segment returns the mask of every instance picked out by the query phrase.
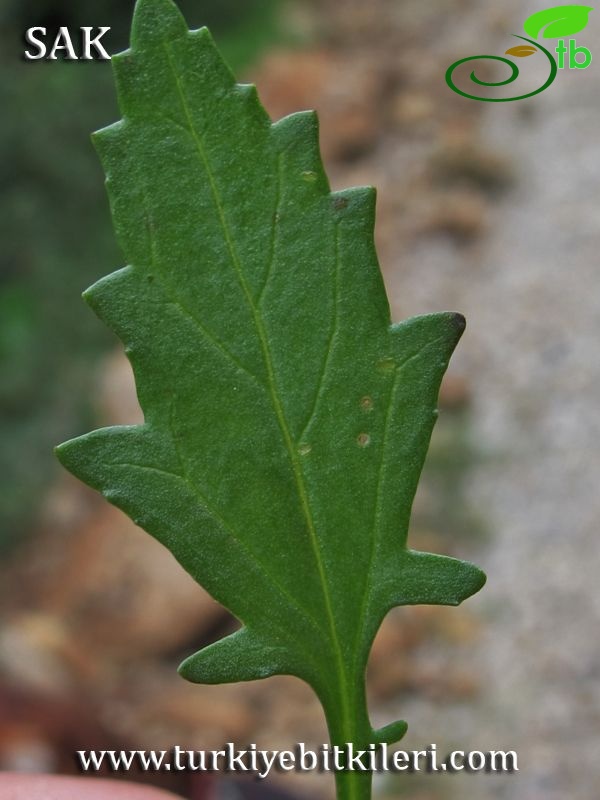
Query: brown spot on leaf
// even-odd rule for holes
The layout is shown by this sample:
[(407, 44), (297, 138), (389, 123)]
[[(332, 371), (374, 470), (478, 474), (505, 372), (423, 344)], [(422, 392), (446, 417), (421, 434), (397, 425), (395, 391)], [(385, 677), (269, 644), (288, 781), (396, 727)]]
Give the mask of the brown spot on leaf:
[(394, 371), (396, 367), (396, 364), (393, 358), (387, 357), (379, 361), (377, 365), (378, 370), (384, 373), (389, 373)]

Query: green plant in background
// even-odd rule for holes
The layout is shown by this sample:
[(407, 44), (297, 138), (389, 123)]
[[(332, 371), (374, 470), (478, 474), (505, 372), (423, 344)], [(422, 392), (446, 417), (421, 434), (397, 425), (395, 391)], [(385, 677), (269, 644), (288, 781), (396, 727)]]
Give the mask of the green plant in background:
[[(133, 22), (132, 49), (113, 59), (123, 120), (94, 137), (105, 169), (116, 232), (130, 265), (96, 283), (84, 296), (97, 314), (122, 339), (134, 371), (145, 424), (101, 429), (59, 446), (60, 461), (164, 544), (201, 584), (242, 622), (241, 629), (188, 658), (179, 669), (188, 680), (209, 683), (249, 680), (280, 674), (297, 675), (314, 689), (324, 708), (332, 743), (358, 746), (399, 740), (407, 729), (403, 720), (373, 731), (365, 701), (365, 672), (372, 641), (384, 616), (394, 606), (418, 603), (457, 604), (483, 586), (484, 573), (466, 562), (406, 548), (410, 509), (435, 420), (438, 387), (465, 323), (460, 314), (444, 313), (414, 318), (393, 326), (373, 244), (375, 190), (363, 187), (331, 194), (319, 155), (316, 115), (299, 112), (272, 125), (252, 86), (237, 86), (205, 29), (190, 32), (171, 0), (139, 0)], [(339, 800), (369, 799), (371, 775), (343, 770), (336, 775)]]

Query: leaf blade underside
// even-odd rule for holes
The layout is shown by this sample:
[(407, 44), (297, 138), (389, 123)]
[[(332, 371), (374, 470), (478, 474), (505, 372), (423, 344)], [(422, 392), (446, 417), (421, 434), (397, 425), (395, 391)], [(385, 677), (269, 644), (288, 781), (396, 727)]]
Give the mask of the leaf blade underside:
[[(393, 326), (373, 242), (375, 192), (369, 187), (332, 193), (319, 156), (317, 115), (305, 111), (272, 124), (251, 87), (237, 85), (205, 29), (190, 32), (171, 0), (138, 0), (130, 50), (112, 58), (123, 120), (96, 134), (95, 143), (105, 169), (115, 229), (129, 266), (98, 281), (84, 296), (96, 313), (122, 340), (135, 374), (144, 425), (100, 429), (58, 447), (60, 462), (165, 544), (202, 586), (244, 623), (241, 630), (187, 659), (180, 670), (189, 679), (212, 683), (291, 673), (307, 681), (321, 698), (334, 739), (365, 740), (373, 734), (364, 708), (357, 716), (355, 705), (364, 702), (364, 673), (373, 636), (389, 608), (406, 603), (458, 603), (479, 589), (486, 577), (469, 563), (407, 550), (406, 539), (411, 506), (434, 423), (440, 381), (465, 324), (460, 314), (444, 313), (410, 319)], [(389, 728), (401, 736), (403, 725)]]

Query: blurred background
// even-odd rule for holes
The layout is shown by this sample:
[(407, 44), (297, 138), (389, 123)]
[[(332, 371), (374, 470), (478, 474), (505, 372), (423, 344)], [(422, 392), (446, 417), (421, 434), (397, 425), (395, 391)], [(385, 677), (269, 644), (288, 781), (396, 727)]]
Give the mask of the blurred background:
[[(598, 254), (600, 246), (600, 159), (595, 142), (600, 119), (598, 69), (562, 71), (549, 91), (525, 102), (493, 104), (471, 102), (447, 90), (443, 77), (447, 65), (468, 54), (504, 52), (526, 17), (547, 3), (455, 0), (442, 4), (397, 0), (180, 0), (191, 27), (207, 24), (241, 80), (254, 82), (273, 119), (306, 107), (320, 111), (323, 157), (334, 189), (362, 183), (378, 186), (377, 245), (395, 319), (449, 308), (466, 314), (468, 326), (442, 388), (441, 413), (414, 511), (411, 546), (471, 559), (489, 572), (485, 590), (458, 609), (421, 607), (392, 611), (378, 636), (368, 672), (372, 720), (379, 725), (401, 716), (410, 722), (402, 748), (517, 750), (518, 774), (403, 775), (375, 780), (378, 799), (460, 800), (590, 800), (600, 780), (597, 751), (600, 734), (600, 549), (597, 540), (600, 511), (600, 392)], [(78, 773), (73, 751), (86, 748), (216, 748), (226, 741), (272, 748), (327, 741), (321, 712), (307, 688), (291, 678), (219, 687), (191, 686), (176, 675), (182, 657), (235, 628), (232, 619), (184, 574), (169, 554), (116, 510), (60, 470), (51, 453), (55, 444), (99, 425), (136, 422), (140, 417), (130, 372), (118, 343), (79, 299), (87, 285), (123, 264), (112, 233), (100, 166), (89, 142), (89, 132), (118, 119), (109, 63), (24, 62), (23, 33), (29, 26), (111, 26), (109, 52), (126, 47), (133, 1), (4, 0), (0, 12), (0, 170), (2, 190), (0, 269), (0, 770)], [(332, 798), (332, 776), (286, 773), (260, 783), (165, 774), (129, 775), (194, 800), (249, 798)], [(576, 38), (593, 50), (599, 35), (593, 12), (587, 29)]]

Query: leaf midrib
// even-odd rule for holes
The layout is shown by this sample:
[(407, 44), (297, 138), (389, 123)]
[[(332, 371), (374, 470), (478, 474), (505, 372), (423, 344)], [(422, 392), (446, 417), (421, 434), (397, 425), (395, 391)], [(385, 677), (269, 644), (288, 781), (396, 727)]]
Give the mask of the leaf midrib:
[(343, 657), (334, 618), (330, 592), (324, 565), (321, 555), (314, 521), (302, 472), (278, 392), (274, 368), (263, 321), (259, 310), (255, 304), (243, 271), (224, 212), (218, 188), (201, 139), (194, 125), (179, 74), (175, 66), (169, 43), (163, 39), (163, 45), (179, 96), (182, 108), (198, 153), (207, 175), (216, 210), (233, 267), (252, 315), (267, 371), (269, 393), (291, 464), (302, 508), (308, 528), (310, 541), (318, 571), (330, 631), (331, 641), (335, 656), (340, 687), (341, 715), (345, 722), (345, 726), (349, 731), (351, 717), (348, 705), (348, 689)]

